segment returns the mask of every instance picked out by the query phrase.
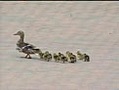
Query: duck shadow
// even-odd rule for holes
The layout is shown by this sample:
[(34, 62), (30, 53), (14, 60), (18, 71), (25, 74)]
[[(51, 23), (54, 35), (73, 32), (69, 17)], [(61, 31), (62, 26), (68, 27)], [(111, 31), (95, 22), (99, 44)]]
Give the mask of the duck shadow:
[[(49, 61), (46, 61), (43, 59), (38, 58), (38, 57), (26, 58), (22, 56), (19, 58), (22, 58), (28, 60), (34, 60), (47, 62)], [(48, 62), (52, 62), (54, 61), (50, 61)]]
[(26, 60), (33, 60), (46, 62), (52, 62), (61, 64), (65, 64), (67, 63), (58, 62), (53, 61), (55, 60), (47, 61), (43, 60), (45, 59), (36, 58), (38, 57), (33, 57), (30, 59), (26, 58), (22, 56), (19, 58), (22, 58)]
[(22, 56), (19, 58), (22, 58), (30, 60), (41, 60), (42, 62), (42, 59), (35, 57), (30, 58), (26, 58)]
[(33, 57), (29, 59), (30, 58), (26, 58), (22, 56), (19, 57), (18, 55), (17, 58), (21, 58), (27, 60), (33, 60), (46, 62), (53, 62), (59, 64), (76, 64), (74, 63), (64, 62), (66, 63), (59, 62), (55, 62), (54, 60), (48, 61), (43, 60), (45, 59), (41, 59), (37, 57)]

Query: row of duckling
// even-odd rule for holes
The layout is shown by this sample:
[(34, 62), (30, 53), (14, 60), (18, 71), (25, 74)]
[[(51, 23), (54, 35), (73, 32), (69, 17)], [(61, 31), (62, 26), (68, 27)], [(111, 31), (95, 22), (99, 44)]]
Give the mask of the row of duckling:
[(64, 62), (74, 63), (78, 61), (76, 60), (81, 60), (85, 62), (89, 62), (90, 60), (89, 56), (86, 54), (81, 54), (80, 51), (77, 51), (76, 55), (75, 56), (72, 52), (68, 51), (67, 50), (66, 54), (60, 53), (62, 52), (56, 53), (51, 54), (49, 51), (45, 51), (44, 54), (40, 49), (39, 53), (40, 59), (42, 59), (49, 62), (49, 60), (50, 62), (53, 58), (55, 62), (59, 62), (66, 63)]

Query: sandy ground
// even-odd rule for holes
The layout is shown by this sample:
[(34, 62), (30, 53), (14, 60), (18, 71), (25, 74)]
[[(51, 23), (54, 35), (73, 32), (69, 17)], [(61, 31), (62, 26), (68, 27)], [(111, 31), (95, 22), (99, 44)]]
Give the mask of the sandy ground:
[[(87, 2), (89, 1), (83, 2), (40, 2), (27, 2), (0, 2), (0, 58), (0, 90), (119, 90), (119, 2)], [(12, 35), (20, 30), (23, 30), (25, 33), (25, 41), (35, 45), (43, 51), (49, 50), (51, 53), (56, 52), (60, 52), (64, 53), (68, 50), (74, 53), (79, 50), (83, 53), (87, 53), (90, 56), (91, 60), (90, 62), (85, 62), (79, 61), (75, 64), (67, 63), (63, 64), (61, 63), (57, 63), (52, 60), (51, 62), (46, 62), (39, 59), (39, 56), (36, 55), (32, 55), (33, 59), (28, 59), (22, 58), (25, 54), (19, 53), (16, 49), (16, 43), (19, 37)]]

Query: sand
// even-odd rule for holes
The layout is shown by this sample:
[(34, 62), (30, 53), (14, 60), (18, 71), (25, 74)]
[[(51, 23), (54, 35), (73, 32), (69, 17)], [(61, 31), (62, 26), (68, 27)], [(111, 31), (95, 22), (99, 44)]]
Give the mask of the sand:
[[(29, 2), (25, 1), (21, 2), (5, 2), (1, 1), (0, 4), (0, 58), (0, 90), (119, 90), (119, 29), (119, 2), (110, 1), (104, 2), (90, 2), (86, 1), (76, 2), (70, 1), (72, 2), (64, 2), (66, 1), (56, 2)], [(90, 56), (91, 60), (90, 62), (77, 61), (76, 63), (67, 63), (63, 64), (54, 62), (55, 61), (46, 62), (42, 60), (36, 55), (32, 55), (32, 59), (27, 59), (23, 58), (26, 54), (21, 53), (16, 50), (16, 43), (20, 37), (12, 35), (20, 30), (23, 30), (25, 33), (25, 42), (31, 43), (39, 48), (43, 51), (49, 51), (52, 53), (56, 52), (56, 53), (60, 52), (64, 53), (69, 50), (75, 54), (78, 50), (82, 53), (86, 53)]]

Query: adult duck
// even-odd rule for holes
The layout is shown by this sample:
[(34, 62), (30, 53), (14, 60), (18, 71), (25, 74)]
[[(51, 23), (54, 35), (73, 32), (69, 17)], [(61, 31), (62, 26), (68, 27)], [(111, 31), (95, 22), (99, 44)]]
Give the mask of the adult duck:
[(24, 42), (24, 32), (22, 31), (19, 31), (13, 35), (19, 35), (20, 37), (20, 38), (17, 43), (16, 46), (17, 44), (17, 50), (19, 50), (19, 52), (22, 52), (26, 54), (25, 58), (31, 59), (31, 58), (30, 54), (34, 54), (39, 53), (40, 49), (36, 48), (34, 45), (27, 43)]

